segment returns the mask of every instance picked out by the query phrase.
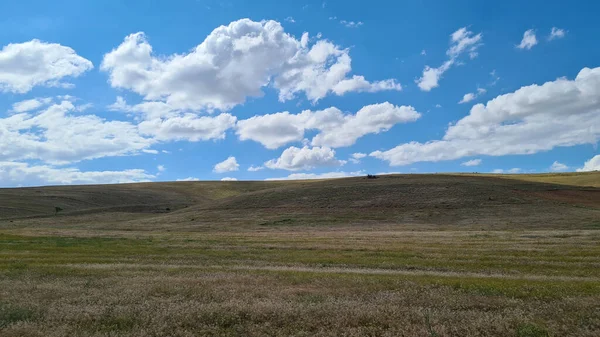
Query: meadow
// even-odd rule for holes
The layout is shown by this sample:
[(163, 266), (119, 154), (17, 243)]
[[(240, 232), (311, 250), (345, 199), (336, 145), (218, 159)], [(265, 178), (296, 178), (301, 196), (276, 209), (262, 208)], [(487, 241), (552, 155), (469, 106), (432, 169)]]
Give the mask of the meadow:
[[(583, 174), (519, 176), (463, 175), (394, 175), (372, 180), (361, 177), (335, 180), (280, 182), (196, 182), (0, 189), (0, 336), (519, 336), (600, 336), (600, 173)], [(56, 205), (64, 209), (54, 216)]]

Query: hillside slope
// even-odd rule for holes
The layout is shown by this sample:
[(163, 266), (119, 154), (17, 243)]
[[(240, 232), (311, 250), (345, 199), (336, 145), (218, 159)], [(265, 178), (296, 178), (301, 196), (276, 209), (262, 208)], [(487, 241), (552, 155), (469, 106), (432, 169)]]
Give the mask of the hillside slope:
[(6, 188), (0, 189), (0, 219), (53, 216), (56, 207), (62, 208), (61, 215), (71, 215), (109, 212), (142, 213), (164, 213), (168, 209), (173, 210), (192, 205), (201, 205), (212, 201), (279, 185), (281, 183), (251, 182), (240, 182), (235, 184), (223, 182), (160, 182), (158, 183), (146, 183), (103, 185), (55, 186), (22, 188)]
[[(249, 227), (268, 230), (304, 226), (350, 226), (354, 224), (391, 225), (414, 225), (420, 228), (454, 226), (469, 228), (594, 228), (600, 225), (600, 188), (594, 187), (600, 179), (600, 172), (586, 174), (493, 176), (489, 175), (390, 175), (371, 180), (363, 177), (316, 181), (242, 182), (185, 182), (82, 186), (71, 186), (5, 189), (0, 189), (0, 220), (9, 220), (33, 227), (53, 225), (84, 224), (93, 228), (100, 226), (104, 229), (180, 230), (187, 231)], [(542, 179), (562, 182), (554, 184), (533, 181)], [(58, 216), (54, 216), (55, 205), (64, 209)], [(566, 185), (570, 180), (585, 186)]]

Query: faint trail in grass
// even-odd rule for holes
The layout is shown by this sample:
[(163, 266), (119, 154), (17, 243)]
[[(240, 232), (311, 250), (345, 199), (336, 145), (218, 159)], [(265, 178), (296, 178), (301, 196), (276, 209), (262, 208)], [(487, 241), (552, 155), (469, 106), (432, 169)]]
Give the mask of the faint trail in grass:
[(472, 278), (498, 279), (519, 280), (546, 281), (559, 281), (570, 282), (574, 281), (589, 282), (600, 282), (600, 277), (562, 276), (527, 274), (510, 274), (488, 273), (460, 272), (427, 270), (419, 270), (413, 269), (409, 270), (395, 269), (338, 267), (322, 267), (300, 266), (274, 265), (261, 266), (241, 265), (222, 266), (224, 265), (201, 266), (178, 264), (131, 264), (121, 263), (99, 264), (83, 263), (85, 264), (65, 264), (61, 266), (72, 268), (91, 269), (173, 269), (181, 268), (184, 269), (207, 269), (230, 270), (267, 271), (322, 273), (361, 274), (370, 275), (392, 275), (425, 276), (459, 278), (463, 277)]

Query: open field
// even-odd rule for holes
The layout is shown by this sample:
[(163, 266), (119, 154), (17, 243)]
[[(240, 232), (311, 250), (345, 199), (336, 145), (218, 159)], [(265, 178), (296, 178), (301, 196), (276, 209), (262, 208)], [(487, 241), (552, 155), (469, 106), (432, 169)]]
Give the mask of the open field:
[[(0, 189), (0, 336), (520, 336), (600, 336), (600, 172), (558, 175), (395, 175), (373, 180), (359, 178), (319, 181), (269, 182), (196, 182)], [(55, 205), (64, 209), (55, 217)]]

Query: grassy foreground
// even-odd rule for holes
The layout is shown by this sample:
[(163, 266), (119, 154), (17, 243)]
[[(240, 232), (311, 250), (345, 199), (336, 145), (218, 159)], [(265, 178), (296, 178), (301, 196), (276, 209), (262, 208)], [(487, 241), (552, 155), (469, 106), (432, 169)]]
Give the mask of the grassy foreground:
[[(136, 213), (131, 210), (43, 217), (15, 217), (0, 220), (0, 336), (521, 336), (600, 336), (600, 209), (587, 199), (566, 201), (564, 196), (580, 195), (584, 189), (563, 189), (556, 200), (556, 186), (507, 185), (507, 192), (518, 188), (519, 203), (504, 198), (504, 180), (483, 181), (495, 193), (485, 199), (486, 208), (479, 213), (461, 204), (460, 209), (452, 208), (446, 193), (422, 200), (442, 213), (429, 215), (419, 205), (372, 207), (363, 211), (332, 209), (319, 210), (313, 203), (300, 207), (315, 186), (279, 185), (261, 194), (273, 208), (265, 208), (255, 199), (264, 186), (237, 193), (226, 183), (210, 202), (192, 194), (185, 194), (193, 202), (172, 213)], [(326, 206), (337, 202), (325, 189), (361, 188), (363, 197), (370, 192), (361, 180), (331, 181), (315, 193), (328, 198), (317, 203)], [(379, 193), (403, 194), (404, 183), (380, 180)], [(499, 222), (529, 223), (535, 217), (519, 208), (522, 203), (526, 210), (541, 210), (535, 226), (503, 225)], [(543, 216), (554, 208), (573, 218), (569, 228), (567, 219)], [(458, 177), (456, 190), (472, 183), (470, 178)], [(450, 186), (456, 182), (436, 179), (426, 186), (430, 191), (439, 182)], [(184, 204), (185, 199), (170, 194), (169, 202)], [(292, 195), (279, 206), (267, 196), (280, 200), (282, 195)], [(381, 186), (392, 184), (397, 189), (386, 192)], [(412, 208), (420, 209), (421, 218), (414, 218)], [(230, 205), (243, 210), (242, 215), (231, 211)], [(326, 222), (318, 222), (317, 216), (330, 216)], [(448, 224), (443, 221), (444, 211), (448, 216)], [(495, 219), (495, 226), (485, 225)], [(250, 192), (248, 199), (239, 198)]]

